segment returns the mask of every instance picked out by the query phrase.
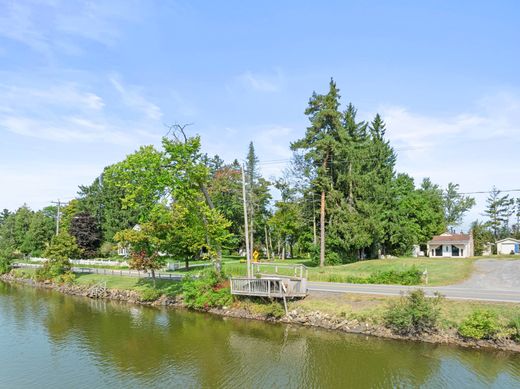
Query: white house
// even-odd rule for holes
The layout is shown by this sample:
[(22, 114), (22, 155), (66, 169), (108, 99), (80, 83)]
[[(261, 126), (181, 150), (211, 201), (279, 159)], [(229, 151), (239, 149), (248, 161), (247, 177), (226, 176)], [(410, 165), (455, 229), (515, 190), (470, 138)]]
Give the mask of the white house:
[(497, 248), (497, 254), (508, 255), (513, 253), (514, 254), (520, 254), (520, 240), (512, 238), (506, 238), (496, 242)]
[(471, 233), (467, 234), (445, 233), (434, 237), (427, 244), (427, 251), (429, 256), (434, 258), (437, 257), (455, 257), (466, 258), (474, 255), (474, 245), (473, 238)]

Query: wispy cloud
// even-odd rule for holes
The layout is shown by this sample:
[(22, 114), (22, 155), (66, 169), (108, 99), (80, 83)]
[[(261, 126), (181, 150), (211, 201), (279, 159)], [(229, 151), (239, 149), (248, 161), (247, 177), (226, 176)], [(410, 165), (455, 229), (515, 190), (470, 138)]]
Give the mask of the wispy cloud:
[(118, 76), (111, 76), (110, 81), (114, 87), (119, 93), (124, 103), (131, 107), (139, 110), (146, 114), (150, 119), (154, 120), (158, 120), (162, 117), (162, 113), (160, 108), (156, 105), (145, 98), (139, 91), (136, 87), (128, 86), (124, 86), (122, 82), (120, 81)]
[(275, 92), (279, 91), (282, 87), (284, 82), (284, 77), (280, 71), (276, 71), (275, 74), (262, 74), (254, 73), (250, 71), (246, 71), (238, 76), (238, 80), (240, 81), (242, 85), (253, 90), (263, 92)]
[(124, 22), (136, 22), (139, 18), (139, 2), (133, 1), (121, 1), (99, 2), (86, 1), (72, 2), (64, 0), (28, 0), (24, 1), (9, 1), (0, 3), (0, 36), (13, 40), (50, 57), (56, 51), (68, 54), (78, 54), (82, 52), (81, 43), (78, 38), (95, 42), (105, 45), (111, 45), (115, 43), (120, 35), (118, 26)]
[(157, 121), (162, 114), (159, 107), (146, 101), (137, 94), (132, 91), (121, 96), (124, 105), (138, 106), (139, 110), (137, 114), (133, 112), (125, 117), (115, 114), (113, 108), (118, 106), (118, 100), (110, 100), (108, 107), (106, 100), (98, 94), (77, 83), (58, 83), (50, 85), (41, 85), (37, 87), (20, 85), (0, 85), (0, 129), (22, 136), (58, 142), (100, 142), (124, 145), (136, 143), (138, 139), (149, 138), (149, 130), (157, 125)]
[(463, 140), (464, 144), (475, 142), (483, 142), (501, 137), (506, 138), (516, 137), (520, 132), (520, 98), (512, 94), (506, 93), (500, 93), (479, 100), (472, 111), (460, 113), (450, 116), (440, 116), (415, 113), (404, 107), (392, 106), (384, 106), (379, 110), (388, 126), (387, 134), (394, 144), (400, 148), (409, 149), (411, 156), (414, 149), (420, 149), (433, 148), (451, 141)]

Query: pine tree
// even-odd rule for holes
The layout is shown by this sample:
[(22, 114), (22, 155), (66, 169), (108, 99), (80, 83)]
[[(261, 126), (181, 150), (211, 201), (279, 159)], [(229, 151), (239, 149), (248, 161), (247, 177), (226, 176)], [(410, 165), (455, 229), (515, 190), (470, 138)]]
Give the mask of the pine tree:
[(291, 150), (301, 150), (305, 152), (305, 159), (311, 162), (316, 172), (313, 182), (313, 186), (320, 194), (320, 267), (325, 266), (326, 212), (327, 193), (329, 193), (331, 188), (331, 182), (329, 172), (329, 165), (334, 156), (339, 134), (342, 128), (342, 115), (339, 109), (339, 102), (340, 98), (339, 91), (333, 79), (330, 80), (328, 93), (324, 95), (318, 94), (315, 91), (309, 101), (308, 107), (305, 112), (309, 119), (310, 125), (307, 129), (304, 137), (291, 144)]
[(500, 191), (494, 186), (486, 201), (487, 207), (484, 212), (484, 215), (488, 217), (487, 225), (491, 228), (495, 240), (498, 240), (502, 231), (508, 227), (509, 219), (514, 212), (513, 208), (514, 200), (507, 195), (502, 196)]

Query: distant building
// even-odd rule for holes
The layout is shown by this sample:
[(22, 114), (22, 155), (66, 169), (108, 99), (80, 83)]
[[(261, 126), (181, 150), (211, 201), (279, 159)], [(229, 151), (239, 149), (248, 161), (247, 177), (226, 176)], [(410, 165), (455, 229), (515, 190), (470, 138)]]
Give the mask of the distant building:
[[(129, 245), (125, 245), (120, 243), (118, 243), (118, 254), (119, 256), (128, 257), (130, 254), (130, 249)], [(136, 231), (141, 231), (141, 226), (138, 224), (136, 224), (132, 229)]]
[(474, 256), (474, 244), (472, 234), (454, 233), (445, 233), (434, 237), (428, 242), (427, 247), (428, 256), (434, 258), (447, 257), (464, 258)]
[(512, 238), (506, 238), (496, 242), (497, 250), (497, 254), (507, 255), (512, 254), (520, 254), (520, 240)]

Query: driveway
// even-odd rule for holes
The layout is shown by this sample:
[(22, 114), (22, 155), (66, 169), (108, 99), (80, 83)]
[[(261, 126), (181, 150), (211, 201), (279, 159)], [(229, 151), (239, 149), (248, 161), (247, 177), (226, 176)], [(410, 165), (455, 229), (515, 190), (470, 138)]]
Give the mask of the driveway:
[[(437, 291), (449, 299), (472, 300), (520, 303), (520, 260), (481, 259), (474, 262), (475, 269), (470, 278), (463, 282), (455, 285), (432, 287), (420, 287), (427, 295), (433, 296)], [(310, 293), (351, 293), (396, 296), (418, 288), (408, 286), (334, 283), (326, 282), (308, 282), (308, 289)]]
[(474, 262), (474, 266), (475, 268), (473, 274), (464, 282), (452, 286), (459, 288), (494, 290), (509, 290), (520, 291), (520, 260), (481, 259)]

